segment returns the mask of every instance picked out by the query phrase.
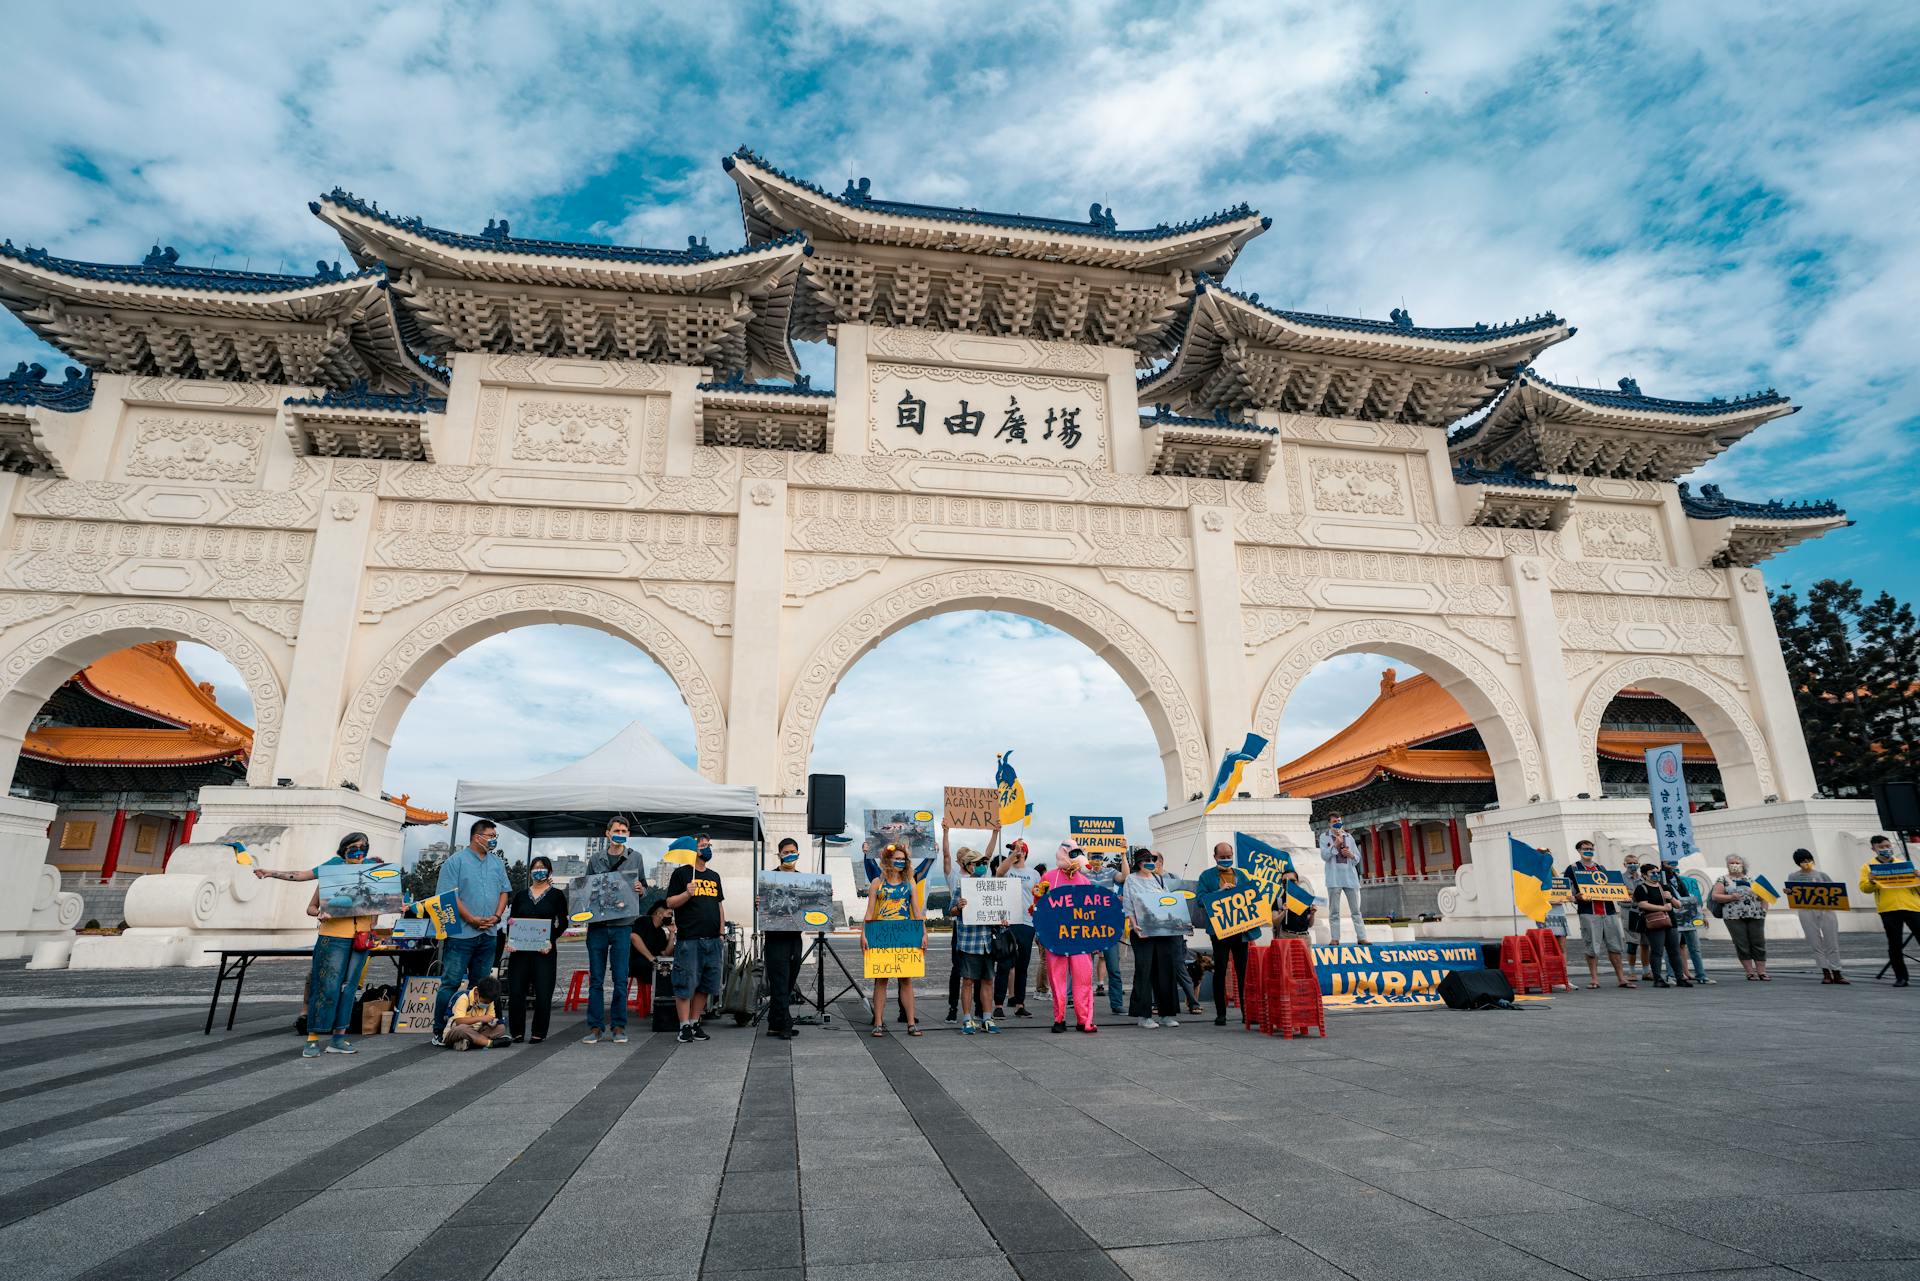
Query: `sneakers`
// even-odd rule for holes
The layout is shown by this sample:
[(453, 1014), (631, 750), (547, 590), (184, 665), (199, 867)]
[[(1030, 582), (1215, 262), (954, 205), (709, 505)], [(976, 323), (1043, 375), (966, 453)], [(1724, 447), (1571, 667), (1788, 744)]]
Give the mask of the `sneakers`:
[(615, 1044), (628, 1044), (628, 1037), (625, 1028), (617, 1028), (613, 1030), (612, 1041)]
[(988, 1034), (997, 1034), (999, 1030), (995, 1022), (991, 1017), (984, 1021), (984, 1031)]
[(961, 1031), (966, 1035), (971, 1036), (976, 1034), (976, 1025), (973, 1017), (967, 1017), (961, 1027)]
[(943, 1021), (948, 1024), (955, 1024), (958, 1020), (958, 1012), (957, 1007), (949, 1006), (946, 1011)]
[(1108, 988), (1106, 983), (1102, 982), (1095, 985), (1095, 995), (1103, 995), (1107, 993)]
[(1161, 1025), (1157, 1020), (1151, 1017), (1142, 1017), (1137, 1020), (1137, 1026), (1143, 1029), (1159, 1029)]
[(305, 1045), (302, 1051), (301, 1058), (308, 1058), (318, 1057), (325, 1051), (321, 1042), (317, 1040), (309, 1040)]
[(711, 1038), (705, 1031), (701, 1022), (697, 1021), (691, 1025), (692, 1039), (699, 1041), (709, 1041)]
[(1160, 1026), (1167, 1028), (1176, 1028), (1180, 1025), (1176, 1018), (1170, 1016), (1166, 1016), (1159, 1019)]
[(1000, 1006), (995, 1006), (992, 1017), (997, 1020), (1002, 1020), (1006, 1018), (1004, 1008)]
[(1066, 1029), (1066, 1025), (1064, 1021), (1055, 1021), (1052, 1025), (1051, 1032), (1057, 1034), (1064, 1033)]
[(492, 1038), (489, 1044), (489, 1048), (509, 1048), (512, 1043), (511, 1037), (503, 1035)]
[(1025, 1006), (1020, 1006), (1015, 1009), (1014, 1014), (1015, 1018), (1031, 1018), (1032, 1016)]
[(1218, 1027), (1226, 1026), (1227, 1019), (1225, 1014), (1217, 1014), (1214, 1020), (1214, 1025)]
[(582, 1038), (582, 1043), (592, 1045), (598, 1044), (602, 1040), (602, 1035), (600, 1029), (589, 1029), (588, 1033)]
[(324, 1052), (329, 1054), (348, 1055), (357, 1053), (357, 1049), (342, 1036), (335, 1036), (327, 1045)]
[(692, 1024), (682, 1024), (678, 1030), (677, 1041), (682, 1044), (691, 1043), (694, 1038), (694, 1029)]

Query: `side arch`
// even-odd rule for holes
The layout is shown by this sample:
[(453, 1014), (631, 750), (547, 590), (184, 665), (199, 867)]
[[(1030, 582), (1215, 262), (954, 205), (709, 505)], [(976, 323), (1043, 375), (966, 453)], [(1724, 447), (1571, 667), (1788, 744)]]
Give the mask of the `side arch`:
[(450, 659), (485, 637), (530, 624), (559, 623), (587, 626), (628, 641), (647, 653), (669, 673), (691, 713), (695, 730), (699, 770), (710, 779), (718, 779), (724, 764), (727, 720), (721, 697), (688, 648), (665, 624), (631, 601), (601, 589), (582, 585), (532, 584), (483, 591), (448, 606), (421, 623), (390, 648), (357, 687), (346, 705), (334, 749), (334, 775), (367, 791), (379, 786), (391, 737), (405, 709), (428, 678)]
[(45, 627), (0, 658), (0, 767), (11, 780), (24, 736), (47, 699), (73, 674), (108, 654), (145, 641), (169, 639), (200, 643), (218, 651), (234, 666), (246, 684), (254, 706), (254, 736), (246, 780), (253, 786), (271, 786), (284, 712), (284, 695), (280, 679), (266, 653), (243, 631), (221, 619), (180, 603), (154, 601), (125, 603), (90, 609)]
[(1056, 627), (1088, 646), (1119, 673), (1145, 711), (1160, 746), (1170, 805), (1204, 789), (1209, 775), (1206, 746), (1192, 700), (1167, 661), (1140, 632), (1119, 613), (1075, 587), (1038, 573), (1016, 570), (981, 569), (937, 573), (903, 584), (853, 611), (805, 660), (785, 703), (780, 728), (779, 788), (786, 794), (803, 787), (814, 734), (824, 708), (835, 687), (859, 659), (892, 634), (913, 623), (941, 613), (977, 609), (1019, 613)]
[[(1538, 740), (1518, 699), (1489, 666), (1457, 642), (1403, 620), (1360, 619), (1336, 624), (1310, 635), (1290, 649), (1267, 678), (1252, 719), (1255, 731), (1271, 737), (1287, 702), (1303, 678), (1321, 661), (1344, 653), (1373, 652), (1404, 660), (1434, 678), (1467, 711), (1487, 748), (1494, 769), (1497, 794), (1502, 804), (1520, 804), (1545, 793)], [(1270, 779), (1275, 765), (1271, 746), (1259, 765)]]
[(1680, 660), (1661, 657), (1636, 657), (1619, 662), (1601, 671), (1590, 687), (1578, 717), (1579, 739), (1590, 792), (1599, 796), (1601, 789), (1597, 749), (1598, 736), (1607, 706), (1622, 688), (1650, 689), (1673, 703), (1699, 727), (1713, 752), (1729, 806), (1758, 805), (1778, 788), (1767, 742), (1747, 709), (1712, 676)]

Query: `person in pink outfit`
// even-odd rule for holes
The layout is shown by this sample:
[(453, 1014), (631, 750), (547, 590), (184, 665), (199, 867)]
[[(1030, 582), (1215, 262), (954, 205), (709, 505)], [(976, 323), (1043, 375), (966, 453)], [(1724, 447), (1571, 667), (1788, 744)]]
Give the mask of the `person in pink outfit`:
[[(1055, 1018), (1051, 1031), (1062, 1034), (1066, 1029), (1064, 1017), (1069, 991), (1079, 1030), (1084, 1033), (1097, 1033), (1094, 1017), (1092, 958), (1086, 954), (1062, 956), (1047, 951), (1046, 960), (1053, 995)], [(1092, 881), (1085, 873), (1085, 859), (1082, 851), (1070, 842), (1061, 842), (1054, 865), (1035, 884), (1034, 894), (1036, 901), (1044, 897), (1054, 889), (1068, 885), (1091, 885)]]

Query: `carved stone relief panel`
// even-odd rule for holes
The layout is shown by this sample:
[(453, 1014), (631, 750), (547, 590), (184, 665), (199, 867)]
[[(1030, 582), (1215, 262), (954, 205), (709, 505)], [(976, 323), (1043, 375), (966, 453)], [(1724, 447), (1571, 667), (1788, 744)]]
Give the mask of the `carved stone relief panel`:
[(1369, 516), (1408, 519), (1411, 514), (1404, 460), (1400, 455), (1364, 454), (1357, 451), (1303, 450), (1310, 509), (1320, 513)]
[(1557, 592), (1553, 599), (1562, 645), (1568, 648), (1620, 652), (1723, 654), (1739, 653), (1741, 642), (1727, 601), (1696, 598)]
[(14, 588), (107, 594), (242, 597), (269, 600), (299, 596), (312, 549), (312, 534), (303, 530), (271, 530), (57, 520), (23, 517), (15, 521), (1, 581)]
[(1551, 566), (1548, 573), (1549, 584), (1556, 591), (1650, 595), (1669, 597), (1725, 598), (1729, 592), (1724, 570), (1688, 569), (1656, 564), (1619, 564), (1595, 562), (1569, 561)]
[(1589, 507), (1584, 505), (1578, 510), (1575, 523), (1582, 556), (1595, 559), (1661, 562), (1668, 558), (1653, 510), (1622, 506)]
[(1458, 557), (1418, 556), (1399, 553), (1242, 545), (1237, 548), (1242, 600), (1250, 604), (1295, 606), (1308, 605), (1324, 609), (1453, 612), (1489, 615), (1511, 615), (1511, 599), (1501, 562)]
[(134, 522), (149, 521), (284, 528), (311, 527), (317, 520), (319, 508), (318, 485), (289, 490), (265, 490), (203, 487), (189, 484), (90, 482), (33, 479), (22, 484), (19, 510), (24, 514)]
[(1248, 608), (1242, 610), (1243, 645), (1247, 653), (1252, 653), (1263, 645), (1309, 623), (1312, 618), (1312, 611), (1307, 609)]
[(265, 417), (169, 409), (135, 410), (129, 415), (126, 454), (120, 470), (126, 477), (251, 484), (258, 480), (263, 460), (263, 452), (271, 421)]
[(445, 573), (399, 571), (377, 571), (368, 575), (362, 595), (360, 622), (377, 622), (381, 615), (449, 590), (455, 590), (464, 583), (467, 576), (460, 572)]
[[(1089, 344), (1056, 342), (1016, 337), (937, 332), (912, 328), (876, 327), (869, 330), (869, 350), (878, 355), (904, 360), (980, 366), (996, 366), (1032, 371), (1099, 373), (1102, 363), (1097, 349)], [(1125, 358), (1131, 363), (1134, 354), (1128, 350)]]
[(513, 407), (515, 427), (509, 456), (515, 464), (553, 464), (629, 467), (635, 454), (633, 434), (634, 407), (605, 398), (585, 397), (563, 399), (540, 397), (523, 399)]
[(703, 581), (728, 581), (733, 575), (736, 516), (398, 501), (383, 503), (376, 518), (371, 563), (380, 568), (458, 572), (640, 577)]
[(886, 556), (839, 556), (790, 554), (785, 557), (785, 603), (799, 606), (806, 598), (879, 571), (887, 562)]
[(1104, 579), (1173, 613), (1181, 622), (1193, 622), (1196, 617), (1192, 575), (1184, 571), (1103, 568), (1101, 572)]
[(1184, 566), (1191, 562), (1185, 513), (1171, 509), (1131, 508), (938, 494), (794, 489), (789, 494), (789, 546), (805, 551), (1025, 560), (1157, 568)]

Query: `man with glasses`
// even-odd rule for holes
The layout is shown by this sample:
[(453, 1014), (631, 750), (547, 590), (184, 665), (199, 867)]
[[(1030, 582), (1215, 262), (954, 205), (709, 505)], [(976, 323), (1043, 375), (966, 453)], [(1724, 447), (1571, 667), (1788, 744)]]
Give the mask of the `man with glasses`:
[(1599, 989), (1599, 957), (1603, 951), (1608, 956), (1620, 987), (1630, 988), (1638, 985), (1622, 970), (1621, 955), (1625, 947), (1618, 906), (1612, 902), (1588, 898), (1575, 876), (1575, 872), (1590, 874), (1602, 871), (1594, 858), (1594, 841), (1582, 840), (1576, 843), (1577, 861), (1567, 867), (1565, 874), (1570, 886), (1578, 915), (1590, 978), (1589, 989)]
[(1337, 812), (1328, 815), (1328, 826), (1319, 837), (1319, 850), (1325, 864), (1325, 886), (1329, 914), (1328, 921), (1332, 943), (1336, 946), (1341, 943), (1341, 919), (1340, 906), (1344, 896), (1347, 906), (1347, 913), (1354, 925), (1358, 943), (1365, 945), (1369, 942), (1361, 906), (1360, 854), (1354, 839), (1344, 828), (1343, 816)]

